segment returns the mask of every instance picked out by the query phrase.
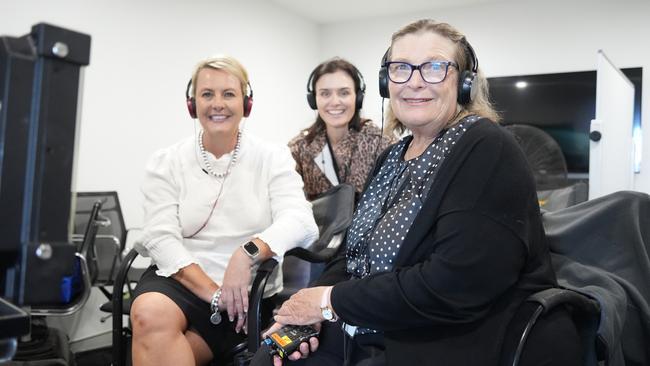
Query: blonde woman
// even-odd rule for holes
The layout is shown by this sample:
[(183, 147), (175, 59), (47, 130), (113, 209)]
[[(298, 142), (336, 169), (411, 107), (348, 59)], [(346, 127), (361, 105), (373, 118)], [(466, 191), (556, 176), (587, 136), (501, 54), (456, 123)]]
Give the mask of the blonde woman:
[[(206, 364), (214, 359), (219, 361), (235, 345), (242, 341), (248, 301), (248, 288), (254, 271), (260, 262), (273, 256), (280, 259), (288, 248), (309, 245), (318, 234), (309, 203), (304, 198), (300, 176), (295, 172), (293, 159), (286, 147), (273, 145), (248, 134), (240, 128), (241, 120), (252, 112), (253, 94), (246, 70), (232, 57), (222, 56), (201, 61), (195, 69), (186, 92), (190, 116), (199, 120), (201, 128), (198, 133), (154, 154), (147, 166), (143, 186), (145, 219), (144, 233), (137, 247), (140, 253), (152, 258), (153, 266), (148, 269), (138, 284), (131, 312), (133, 327), (133, 365), (175, 365)], [(267, 286), (263, 306), (269, 315), (272, 308), (272, 296), (281, 290), (282, 280), (279, 272)]]

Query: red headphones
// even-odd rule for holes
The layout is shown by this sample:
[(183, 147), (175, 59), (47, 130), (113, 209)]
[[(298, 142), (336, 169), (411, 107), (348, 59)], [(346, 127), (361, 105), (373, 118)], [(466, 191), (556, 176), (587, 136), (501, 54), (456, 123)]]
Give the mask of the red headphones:
[[(196, 103), (195, 98), (190, 96), (190, 89), (192, 85), (192, 79), (190, 79), (187, 85), (185, 94), (186, 98), (186, 105), (191, 118), (196, 119), (197, 117), (196, 107)], [(253, 102), (253, 90), (249, 81), (247, 84), (248, 86), (249, 94), (244, 96), (243, 101), (243, 116), (248, 118), (252, 110)]]

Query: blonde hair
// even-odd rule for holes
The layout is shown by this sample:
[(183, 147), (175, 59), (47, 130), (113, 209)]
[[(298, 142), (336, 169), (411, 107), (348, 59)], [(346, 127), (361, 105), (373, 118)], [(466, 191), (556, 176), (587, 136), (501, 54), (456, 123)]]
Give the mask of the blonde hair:
[[(406, 35), (411, 34), (427, 32), (432, 32), (448, 39), (456, 45), (455, 56), (460, 71), (470, 70), (474, 61), (469, 59), (469, 45), (464, 35), (449, 24), (437, 22), (431, 19), (423, 19), (411, 23), (403, 27), (393, 34), (391, 40), (391, 48), (397, 40)], [(448, 123), (447, 127), (457, 124), (460, 120), (468, 115), (476, 115), (487, 118), (497, 123), (500, 118), (497, 111), (493, 107), (489, 99), (488, 82), (479, 68), (472, 84), (472, 98), (471, 102), (465, 105), (457, 104), (456, 108), (457, 112), (453, 119)], [(407, 128), (398, 120), (389, 104), (386, 115), (386, 130), (401, 135)], [(390, 60), (390, 48), (387, 60)]]
[(196, 65), (192, 74), (192, 80), (190, 94), (191, 97), (195, 97), (196, 89), (195, 87), (198, 75), (201, 70), (208, 68), (218, 70), (223, 70), (234, 76), (240, 81), (242, 93), (243, 95), (247, 95), (249, 82), (248, 73), (241, 63), (233, 57), (225, 55), (216, 55), (218, 56), (211, 57), (201, 61)]

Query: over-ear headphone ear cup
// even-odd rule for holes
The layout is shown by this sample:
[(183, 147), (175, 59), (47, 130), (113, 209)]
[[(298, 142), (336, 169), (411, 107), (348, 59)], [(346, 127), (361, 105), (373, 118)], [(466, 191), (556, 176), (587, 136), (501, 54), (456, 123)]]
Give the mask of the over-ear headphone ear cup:
[(185, 90), (186, 104), (187, 108), (191, 118), (196, 119), (197, 115), (195, 99), (194, 97), (190, 97), (190, 91), (192, 83), (192, 79), (190, 79), (187, 84), (186, 91)]
[(312, 110), (316, 110), (317, 108), (316, 98), (314, 93), (312, 92), (308, 92), (306, 96), (307, 97), (307, 101), (309, 106)]
[(365, 97), (365, 92), (362, 90), (357, 90), (356, 94), (355, 107), (357, 111), (362, 109), (364, 97)]
[(252, 96), (245, 96), (244, 99), (244, 111), (243, 116), (245, 117), (249, 117), (250, 114), (253, 106), (253, 100)]
[(196, 107), (195, 99), (193, 98), (187, 98), (186, 101), (187, 108), (191, 118), (195, 119), (197, 118)]
[(379, 75), (378, 79), (379, 83), (379, 92), (381, 97), (384, 98), (390, 98), (390, 96), (388, 86), (388, 82), (387, 67), (385, 66), (381, 66), (379, 71)]
[(460, 75), (458, 87), (457, 100), (459, 104), (464, 105), (469, 104), (472, 100), (472, 94), (473, 82), (475, 77), (475, 73), (469, 70), (465, 70)]

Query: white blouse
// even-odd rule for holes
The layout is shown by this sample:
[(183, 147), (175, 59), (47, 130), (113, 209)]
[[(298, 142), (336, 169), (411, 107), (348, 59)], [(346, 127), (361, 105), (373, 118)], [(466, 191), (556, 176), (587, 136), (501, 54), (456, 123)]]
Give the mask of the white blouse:
[[(306, 247), (318, 237), (318, 229), (314, 221), (310, 203), (305, 199), (302, 180), (295, 170), (295, 163), (287, 147), (271, 144), (242, 132), (239, 155), (230, 173), (224, 180), (206, 174), (204, 164), (201, 159), (196, 137), (190, 137), (155, 153), (147, 164), (142, 191), (144, 195), (144, 223), (143, 234), (136, 244), (136, 248), (140, 254), (151, 257), (158, 268), (157, 275), (170, 276), (182, 268), (194, 263), (198, 264), (217, 284), (221, 285), (230, 256), (242, 244), (256, 237), (266, 242), (277, 255), (276, 259), (280, 262), (286, 250), (297, 246)], [(208, 158), (215, 172), (225, 172), (232, 155), (227, 153), (218, 159), (208, 152)], [(282, 290), (281, 270), (275, 272), (267, 285), (266, 297)], [(210, 212), (223, 183), (223, 188), (211, 217)], [(187, 239), (207, 221), (207, 225), (195, 236)]]

